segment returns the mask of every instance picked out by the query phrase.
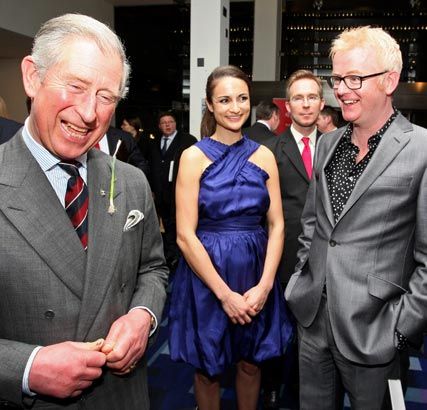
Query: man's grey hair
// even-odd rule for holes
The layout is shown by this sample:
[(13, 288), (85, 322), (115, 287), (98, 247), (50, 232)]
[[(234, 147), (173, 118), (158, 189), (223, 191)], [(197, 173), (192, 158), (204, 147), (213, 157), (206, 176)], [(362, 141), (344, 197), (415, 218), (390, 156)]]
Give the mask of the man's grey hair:
[(102, 52), (107, 55), (117, 55), (122, 62), (123, 70), (120, 88), (120, 97), (123, 98), (127, 95), (130, 72), (130, 65), (126, 57), (124, 46), (118, 36), (105, 24), (91, 17), (79, 14), (65, 14), (61, 16), (53, 18), (44, 23), (36, 35), (34, 39), (32, 51), (32, 56), (41, 79), (44, 78), (49, 68), (59, 62), (66, 43), (72, 39), (86, 39), (94, 41)]

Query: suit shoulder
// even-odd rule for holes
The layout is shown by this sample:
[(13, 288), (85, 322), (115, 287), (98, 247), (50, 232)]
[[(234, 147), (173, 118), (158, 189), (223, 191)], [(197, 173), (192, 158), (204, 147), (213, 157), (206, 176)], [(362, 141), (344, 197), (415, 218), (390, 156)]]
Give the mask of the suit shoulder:
[(193, 144), (197, 142), (198, 141), (196, 137), (188, 133), (182, 133), (183, 140), (184, 140), (189, 143)]

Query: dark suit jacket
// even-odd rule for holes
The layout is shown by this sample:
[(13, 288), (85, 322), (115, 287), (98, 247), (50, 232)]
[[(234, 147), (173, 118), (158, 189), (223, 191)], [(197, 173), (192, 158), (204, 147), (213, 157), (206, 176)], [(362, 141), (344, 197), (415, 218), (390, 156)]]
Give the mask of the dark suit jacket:
[[(2, 244), (2, 256), (0, 260), (0, 398), (22, 406), (22, 379), (25, 366), (31, 353), (36, 346), (44, 346), (68, 340), (92, 341), (107, 335), (112, 323), (135, 306), (146, 306), (160, 319), (166, 294), (167, 272), (164, 262), (161, 236), (149, 186), (141, 171), (120, 161), (116, 162), (115, 214), (107, 213), (109, 196), (100, 194), (100, 190), (108, 191), (111, 177), (110, 158), (95, 148), (88, 152), (89, 223), (88, 230), (89, 240), (87, 253), (83, 248), (64, 209), (44, 173), (25, 145), (20, 132), (16, 136), (0, 147), (0, 240)], [(146, 376), (146, 362), (143, 358), (130, 376), (118, 377), (105, 368), (103, 377), (95, 382), (85, 402), (87, 407), (94, 410), (114, 409), (149, 410)], [(130, 210), (140, 210), (145, 217), (127, 232), (123, 229)], [(78, 398), (74, 400), (57, 400), (51, 409), (65, 408), (72, 410), (81, 409), (81, 403)], [(45, 397), (25, 398), (35, 402), (32, 409), (47, 408)]]
[[(310, 180), (309, 180), (297, 145), (289, 127), (283, 133), (264, 142), (264, 144), (273, 151), (278, 165), (282, 203), (283, 210), (285, 221), (285, 240), (284, 249), (278, 271), (278, 275), (282, 283), (287, 284), (291, 275), (293, 274), (296, 262), (296, 256), (298, 248), (298, 237), (302, 231), (300, 219), (305, 202), (308, 188)], [(321, 135), (318, 131), (317, 138)]]
[(143, 171), (148, 178), (149, 169), (148, 162), (145, 158), (141, 152), (137, 143), (134, 139), (131, 134), (120, 129), (115, 128), (110, 126), (107, 132), (107, 137), (110, 153), (112, 155), (114, 154), (118, 142), (121, 138), (122, 143), (117, 154), (117, 159), (130, 164), (137, 167)]
[(259, 122), (255, 122), (251, 127), (245, 128), (243, 129), (242, 133), (248, 137), (258, 143), (262, 144), (271, 138), (276, 137), (276, 136), (266, 125)]
[(17, 122), (3, 117), (0, 117), (0, 144), (1, 144), (7, 141), (13, 137), (16, 133), (23, 125), (23, 124)]
[[(197, 142), (196, 138), (188, 133), (178, 132), (169, 147), (164, 158), (162, 158), (161, 151), (161, 136), (157, 136), (154, 140), (150, 140), (149, 154), (150, 176), (151, 187), (155, 196), (155, 201), (162, 217), (174, 217), (175, 189), (176, 179), (178, 171), (180, 156), (185, 149)], [(169, 177), (171, 162), (173, 162), (172, 181), (169, 181)], [(171, 215), (167, 215), (164, 213), (171, 213)]]

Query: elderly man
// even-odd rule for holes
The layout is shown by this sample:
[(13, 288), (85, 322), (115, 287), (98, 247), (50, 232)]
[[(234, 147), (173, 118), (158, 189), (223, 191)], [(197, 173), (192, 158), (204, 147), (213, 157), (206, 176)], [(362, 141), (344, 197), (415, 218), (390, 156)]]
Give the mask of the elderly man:
[(129, 68), (121, 42), (115, 34), (103, 24), (89, 17), (69, 14), (47, 21), (35, 37), (32, 54), (22, 59), (23, 87), (32, 101), (31, 114), (16, 136), (0, 147), (0, 227), (2, 248), (0, 262), (0, 408), (101, 409), (148, 409), (145, 352), (149, 336), (154, 332), (164, 304), (167, 272), (162, 254), (162, 244), (149, 186), (142, 172), (136, 168), (112, 159), (94, 147), (106, 132), (117, 103), (126, 93)]
[(412, 124), (393, 107), (393, 94), (397, 87), (402, 66), (402, 58), (399, 46), (391, 36), (380, 28), (361, 27), (344, 31), (333, 41), (331, 52), (333, 70), (329, 81), (348, 126), (330, 133), (319, 141), (312, 179), (302, 217), (303, 232), (299, 239), (298, 263), (286, 289), (286, 298), (298, 322), (300, 355), (301, 409), (341, 409), (341, 391), (347, 391), (353, 410), (390, 408), (387, 379), (405, 379), (408, 362), (407, 344), (419, 345), (427, 320), (427, 130)]

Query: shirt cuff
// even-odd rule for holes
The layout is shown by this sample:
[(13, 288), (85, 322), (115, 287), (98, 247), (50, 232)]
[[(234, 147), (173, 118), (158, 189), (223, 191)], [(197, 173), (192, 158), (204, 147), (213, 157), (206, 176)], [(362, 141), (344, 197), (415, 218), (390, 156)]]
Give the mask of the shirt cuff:
[(151, 318), (151, 326), (149, 336), (150, 337), (154, 334), (158, 326), (158, 322), (156, 317), (152, 311), (148, 308), (143, 306), (137, 306), (129, 310), (129, 312), (136, 309), (141, 309), (145, 310), (150, 314)]
[(30, 396), (35, 396), (36, 394), (29, 389), (29, 376), (33, 362), (37, 353), (43, 347), (41, 346), (37, 346), (32, 352), (27, 362), (24, 372), (22, 382), (22, 392), (27, 395)]

